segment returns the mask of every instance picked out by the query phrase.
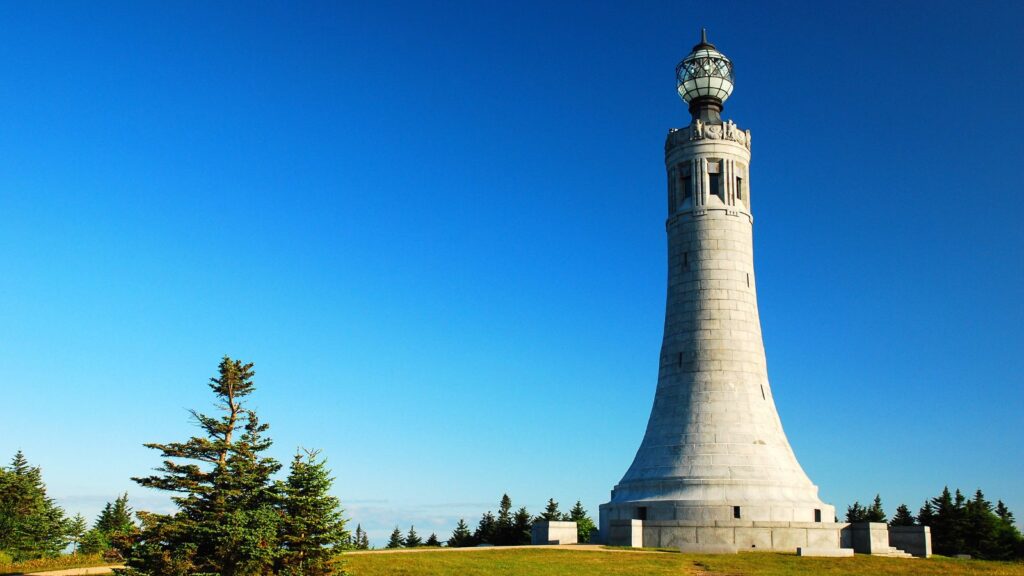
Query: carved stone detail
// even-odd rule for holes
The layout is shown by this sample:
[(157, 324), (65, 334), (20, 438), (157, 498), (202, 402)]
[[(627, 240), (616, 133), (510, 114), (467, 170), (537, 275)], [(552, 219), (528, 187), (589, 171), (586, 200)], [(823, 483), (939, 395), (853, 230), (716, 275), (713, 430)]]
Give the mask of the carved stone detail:
[(744, 146), (749, 150), (751, 146), (751, 130), (741, 130), (730, 120), (720, 124), (709, 124), (697, 119), (688, 127), (670, 130), (666, 145), (666, 150), (670, 149), (685, 142), (703, 140), (730, 140)]

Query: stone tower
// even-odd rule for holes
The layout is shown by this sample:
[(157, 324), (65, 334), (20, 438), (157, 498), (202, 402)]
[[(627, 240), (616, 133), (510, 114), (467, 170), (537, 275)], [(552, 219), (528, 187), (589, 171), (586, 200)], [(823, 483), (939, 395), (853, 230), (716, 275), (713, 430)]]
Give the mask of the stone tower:
[(834, 507), (818, 500), (817, 489), (800, 466), (783, 431), (768, 378), (757, 303), (752, 240), (751, 134), (719, 116), (724, 102), (733, 91), (733, 63), (703, 37), (676, 69), (679, 96), (688, 104), (692, 119), (688, 127), (670, 130), (664, 147), (668, 182), (668, 291), (657, 389), (645, 435), (631, 466), (600, 510), (601, 534), (607, 542), (626, 545), (724, 547), (789, 550), (799, 547), (839, 548), (839, 525), (834, 523)]

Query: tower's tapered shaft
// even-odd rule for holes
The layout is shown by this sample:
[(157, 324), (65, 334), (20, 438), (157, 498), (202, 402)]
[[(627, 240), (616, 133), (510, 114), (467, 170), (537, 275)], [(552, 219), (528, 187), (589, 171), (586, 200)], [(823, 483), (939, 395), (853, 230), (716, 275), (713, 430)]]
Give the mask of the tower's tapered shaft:
[[(689, 103), (692, 120), (689, 126), (669, 133), (664, 151), (668, 176), (669, 215), (667, 222), (669, 267), (665, 322), (657, 389), (645, 436), (630, 468), (612, 492), (611, 501), (601, 507), (601, 529), (607, 531), (611, 520), (638, 519), (682, 528), (692, 525), (697, 539), (700, 527), (740, 522), (751, 530), (767, 530), (768, 548), (789, 549), (772, 541), (783, 528), (757, 527), (753, 523), (832, 523), (834, 508), (819, 501), (816, 488), (798, 464), (782, 428), (769, 385), (757, 303), (753, 259), (750, 171), (750, 134), (718, 116), (733, 87), (732, 63), (704, 39), (677, 68), (680, 95)], [(751, 539), (734, 527), (730, 543), (744, 548)], [(838, 529), (823, 532), (832, 539)]]

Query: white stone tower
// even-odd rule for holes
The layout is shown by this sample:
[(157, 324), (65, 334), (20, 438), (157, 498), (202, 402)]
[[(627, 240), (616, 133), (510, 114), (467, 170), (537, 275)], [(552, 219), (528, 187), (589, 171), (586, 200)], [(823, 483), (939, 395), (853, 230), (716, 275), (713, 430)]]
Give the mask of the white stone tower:
[(708, 42), (703, 31), (701, 41), (676, 68), (679, 96), (688, 104), (692, 118), (689, 127), (670, 130), (664, 149), (668, 181), (668, 285), (665, 322), (657, 390), (645, 435), (633, 462), (600, 511), (602, 536), (610, 543), (636, 545), (657, 546), (693, 545), (786, 550), (798, 547), (839, 548), (839, 525), (834, 523), (834, 507), (820, 502), (817, 488), (801, 468), (785, 436), (769, 384), (757, 304), (753, 259), (750, 166), (751, 133), (719, 118), (724, 102), (733, 91), (733, 63)]

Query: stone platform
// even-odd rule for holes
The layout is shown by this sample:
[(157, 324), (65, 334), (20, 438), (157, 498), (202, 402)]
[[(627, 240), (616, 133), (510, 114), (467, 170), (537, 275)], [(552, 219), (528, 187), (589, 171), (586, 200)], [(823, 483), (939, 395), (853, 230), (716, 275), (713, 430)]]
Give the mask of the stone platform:
[(789, 522), (741, 520), (702, 522), (679, 520), (611, 520), (605, 540), (607, 545), (641, 547), (669, 547), (697, 551), (705, 547), (707, 553), (723, 553), (727, 547), (735, 551), (769, 551), (796, 552), (798, 548), (839, 550), (841, 546), (841, 533), (849, 524), (841, 523)]

